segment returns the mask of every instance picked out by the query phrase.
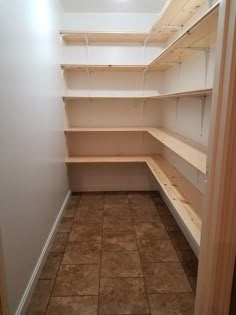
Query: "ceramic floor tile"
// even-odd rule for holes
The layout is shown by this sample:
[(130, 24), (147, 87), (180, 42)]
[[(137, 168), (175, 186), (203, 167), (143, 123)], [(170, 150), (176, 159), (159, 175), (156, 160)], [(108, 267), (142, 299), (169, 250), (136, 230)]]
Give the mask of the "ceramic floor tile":
[(65, 232), (70, 232), (73, 222), (73, 218), (69, 218), (66, 217), (62, 218), (62, 219), (59, 225), (58, 232), (62, 233)]
[(50, 252), (54, 252), (63, 253), (65, 249), (69, 235), (69, 233), (57, 233), (51, 248)]
[(122, 233), (112, 232), (110, 233), (104, 233), (103, 236), (103, 250), (111, 251), (132, 250), (137, 250), (137, 245), (135, 235), (134, 233)]
[(137, 251), (121, 251), (117, 252), (113, 251), (103, 251), (102, 256), (101, 276), (104, 277), (140, 277), (142, 276), (142, 272), (140, 260), (139, 255)]
[(39, 315), (44, 314), (45, 311), (48, 303), (53, 285), (53, 280), (39, 280), (36, 286), (34, 293), (27, 311), (27, 315)]
[(130, 199), (129, 202), (130, 208), (133, 210), (156, 210), (156, 207), (152, 200), (146, 199)]
[(161, 224), (153, 222), (149, 222), (147, 223), (136, 223), (135, 225), (135, 229), (136, 235), (139, 240), (154, 240), (169, 239), (169, 237), (167, 233), (163, 224)]
[(164, 224), (167, 231), (180, 231), (180, 229), (177, 223), (172, 215), (161, 215), (161, 220), (163, 224)]
[(131, 218), (131, 213), (129, 208), (128, 205), (116, 205), (118, 206), (110, 205), (105, 205), (104, 208), (104, 215), (115, 216), (123, 216), (123, 217), (127, 216)]
[(188, 279), (192, 288), (194, 294), (196, 294), (197, 281), (197, 277), (188, 277)]
[(93, 200), (97, 200), (101, 199), (103, 200), (105, 195), (104, 194), (103, 192), (83, 192), (81, 195), (81, 200), (86, 200), (90, 199)]
[(78, 205), (68, 205), (64, 212), (63, 217), (66, 218), (74, 218), (78, 208)]
[(151, 200), (151, 197), (149, 193), (147, 192), (131, 192), (129, 193), (128, 194), (128, 198), (131, 199), (138, 199)]
[(160, 215), (171, 215), (171, 213), (169, 209), (168, 208), (164, 202), (163, 204), (159, 203), (161, 204), (156, 204), (156, 206), (157, 210)]
[(76, 201), (80, 200), (81, 194), (82, 193), (74, 192), (73, 192), (71, 196), (70, 201), (72, 200), (76, 200)]
[(69, 242), (73, 242), (90, 241), (94, 241), (99, 243), (101, 242), (102, 234), (102, 225), (100, 224), (88, 224), (76, 223), (76, 221), (73, 225), (71, 232), (69, 236)]
[(147, 288), (148, 293), (183, 293), (192, 292), (192, 290), (188, 280), (182, 267), (180, 263), (145, 263), (143, 266), (145, 280)]
[(179, 259), (175, 250), (170, 240), (140, 240), (138, 243), (141, 260), (144, 262), (179, 262)]
[(99, 211), (103, 211), (104, 207), (104, 200), (93, 200), (87, 199), (89, 200), (81, 200), (78, 207), (78, 210), (82, 210), (87, 211), (85, 210), (91, 211), (95, 211), (93, 212)]
[(192, 250), (180, 250), (182, 251), (177, 251), (179, 257), (185, 272), (188, 277), (197, 277), (198, 269), (198, 262), (197, 258)]
[(162, 223), (161, 219), (156, 210), (157, 209), (132, 209), (131, 212), (133, 220), (135, 223), (140, 222), (157, 222)]
[(76, 243), (68, 243), (63, 257), (62, 264), (99, 264), (100, 262), (101, 248), (101, 244), (99, 244), (95, 242), (80, 242)]
[(128, 193), (124, 192), (106, 192), (105, 195), (105, 200), (110, 200), (117, 199), (121, 200), (122, 199), (128, 199)]
[(149, 295), (149, 301), (152, 315), (168, 315), (172, 314), (181, 315), (193, 315), (194, 313), (194, 297), (192, 293), (179, 293), (175, 294), (153, 294)]
[(97, 315), (98, 303), (98, 297), (96, 296), (76, 296), (72, 297), (52, 297), (50, 300), (49, 304), (46, 315)]
[(100, 315), (121, 314), (144, 314), (150, 314), (149, 306), (145, 289), (144, 282), (142, 278), (134, 278), (136, 279), (128, 278), (117, 278), (113, 279), (105, 278), (101, 279), (100, 289), (99, 306), (100, 304), (99, 313)]
[(92, 223), (102, 224), (103, 222), (103, 213), (102, 211), (84, 210), (80, 210), (82, 209), (78, 210), (77, 214), (75, 218), (75, 222), (80, 222), (89, 223), (94, 224)]
[(49, 253), (46, 261), (44, 267), (40, 276), (40, 279), (55, 279), (56, 275), (60, 265), (63, 255), (62, 253)]
[(188, 250), (192, 251), (192, 250), (188, 242), (185, 237), (181, 231), (168, 231), (169, 235), (174, 246), (177, 251), (182, 250)]
[(104, 216), (104, 221), (103, 228), (104, 232), (134, 232), (134, 228), (131, 217), (125, 217), (119, 216), (121, 217), (115, 216), (117, 217), (109, 216)]
[(83, 295), (98, 295), (99, 285), (99, 265), (61, 265), (56, 280), (53, 291), (53, 296), (62, 296)]
[(112, 198), (114, 199), (106, 199), (104, 205), (107, 207), (109, 207), (126, 206), (127, 208), (128, 204), (128, 198), (124, 198), (120, 199)]

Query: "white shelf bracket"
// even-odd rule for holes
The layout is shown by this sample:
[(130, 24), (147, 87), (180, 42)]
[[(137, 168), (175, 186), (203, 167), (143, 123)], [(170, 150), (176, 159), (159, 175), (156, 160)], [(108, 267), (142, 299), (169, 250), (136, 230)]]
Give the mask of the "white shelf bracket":
[(141, 117), (140, 118), (142, 122), (144, 118), (145, 102), (146, 100), (144, 99), (141, 104)]
[(211, 49), (207, 48), (205, 50), (205, 88), (207, 85), (207, 80), (209, 65), (210, 54), (210, 50)]
[(178, 96), (176, 99), (176, 103), (175, 106), (176, 104), (175, 115), (175, 127), (177, 127), (178, 115), (179, 107), (179, 103), (180, 99)]
[(201, 99), (201, 129), (200, 136), (204, 135), (203, 134), (204, 120), (206, 108), (206, 96), (202, 96)]
[(141, 96), (145, 95), (144, 94), (145, 86), (146, 77), (147, 67), (143, 72), (142, 76), (142, 80), (141, 85), (142, 85), (141, 89), (142, 93), (141, 91)]

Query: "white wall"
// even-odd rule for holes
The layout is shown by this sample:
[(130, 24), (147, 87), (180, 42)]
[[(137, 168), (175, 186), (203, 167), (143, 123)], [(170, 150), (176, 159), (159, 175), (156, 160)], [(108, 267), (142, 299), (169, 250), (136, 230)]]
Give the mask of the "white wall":
[(63, 18), (62, 29), (71, 30), (96, 31), (119, 31), (133, 32), (131, 31), (140, 32), (149, 32), (157, 18), (158, 14), (156, 13), (101, 13), (65, 13)]
[(6, 277), (9, 300), (10, 314), (15, 313), (57, 216), (67, 193), (68, 188), (65, 165), (63, 161), (65, 154), (65, 144), (63, 132), (63, 104), (61, 100), (61, 94), (60, 45), (58, 33), (60, 12), (61, 8), (56, 0), (9, 0), (0, 2), (0, 25), (1, 49), (0, 58), (1, 78), (0, 93), (1, 97), (0, 116), (0, 141), (1, 145), (0, 166), (1, 181), (0, 186), (0, 221), (2, 233), (3, 252), (5, 261)]

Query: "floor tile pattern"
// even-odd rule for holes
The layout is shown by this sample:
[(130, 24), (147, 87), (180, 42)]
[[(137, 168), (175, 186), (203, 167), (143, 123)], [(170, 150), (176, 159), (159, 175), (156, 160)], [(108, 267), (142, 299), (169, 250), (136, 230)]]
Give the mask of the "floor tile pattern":
[(96, 193), (92, 192), (72, 195), (60, 224), (49, 254), (36, 287), (27, 312), (28, 315), (76, 315), (167, 315), (171, 314), (186, 315), (193, 315), (198, 263), (197, 259), (162, 198), (158, 192), (112, 192)]

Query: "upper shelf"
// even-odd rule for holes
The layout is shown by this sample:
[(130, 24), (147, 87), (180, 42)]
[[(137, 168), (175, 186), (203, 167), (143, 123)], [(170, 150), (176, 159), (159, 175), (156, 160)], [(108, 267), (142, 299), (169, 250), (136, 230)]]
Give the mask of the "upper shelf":
[(149, 66), (149, 70), (154, 70), (161, 71), (165, 70), (174, 64), (180, 63), (187, 58), (191, 56), (198, 51), (204, 50), (212, 46), (216, 42), (217, 30), (218, 17), (219, 9), (219, 3), (217, 3), (209, 10), (191, 27), (179, 37), (162, 52)]
[(97, 99), (129, 99), (134, 100), (132, 99), (139, 100), (150, 100), (154, 99), (154, 100), (158, 99), (173, 98), (183, 97), (200, 96), (206, 96), (212, 94), (212, 88), (208, 89), (206, 89), (192, 90), (174, 93), (170, 93), (157, 95), (145, 96), (105, 96), (85, 95), (86, 96), (79, 95), (75, 93), (68, 93), (67, 95), (63, 96), (63, 100), (65, 101), (70, 100), (76, 100)]
[(196, 13), (200, 6), (206, 2), (206, 0), (169, 0), (164, 7), (153, 26), (149, 32), (108, 32), (104, 31), (98, 32), (70, 30), (61, 30), (60, 33), (63, 37), (64, 41), (68, 43), (91, 43), (108, 42), (112, 43), (117, 42), (142, 42), (140, 43), (149, 42), (151, 43), (156, 42), (166, 42), (174, 33), (178, 31), (180, 27), (184, 24)]
[(162, 143), (165, 146), (175, 153), (191, 165), (204, 174), (206, 174), (206, 165), (207, 157), (206, 150), (205, 146), (199, 144), (195, 142), (177, 134), (164, 129), (158, 128), (141, 127), (131, 128), (126, 128), (68, 128), (63, 131), (67, 134), (70, 133), (89, 132), (93, 132), (97, 133), (98, 132), (146, 132)]
[(206, 51), (206, 49), (212, 46), (216, 41), (217, 32), (217, 28), (219, 9), (219, 3), (217, 3), (209, 10), (192, 26), (187, 30), (180, 36), (161, 53), (151, 64), (147, 65), (87, 65), (65, 64), (61, 65), (62, 69), (67, 70), (88, 71), (134, 71), (138, 72), (147, 71), (164, 71), (175, 64), (179, 64), (197, 52), (202, 51)]
[(143, 72), (149, 66), (145, 65), (88, 65), (84, 64), (78, 65), (80, 64), (62, 64), (61, 67), (63, 70), (67, 70), (86, 71), (126, 71)]

